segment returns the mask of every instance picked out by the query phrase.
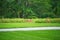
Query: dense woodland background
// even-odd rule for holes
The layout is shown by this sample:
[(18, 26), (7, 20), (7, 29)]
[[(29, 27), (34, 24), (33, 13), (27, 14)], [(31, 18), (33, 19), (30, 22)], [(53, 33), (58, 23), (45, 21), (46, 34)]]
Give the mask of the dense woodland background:
[(60, 0), (0, 0), (0, 18), (44, 18), (48, 17), (53, 18), (59, 18), (60, 16)]

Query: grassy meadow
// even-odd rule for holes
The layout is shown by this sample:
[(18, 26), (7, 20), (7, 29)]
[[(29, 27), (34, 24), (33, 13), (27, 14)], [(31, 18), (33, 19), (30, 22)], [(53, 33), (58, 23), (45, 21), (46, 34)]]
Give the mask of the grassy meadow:
[(34, 19), (24, 19), (14, 18), (8, 19), (10, 18), (2, 18), (4, 19), (0, 19), (0, 28), (18, 28), (23, 27), (21, 28), (26, 27), (52, 27), (57, 26), (55, 27), (60, 27), (60, 18), (46, 18)]
[(44, 31), (40, 30), (42, 31), (22, 31), (10, 32), (0, 32), (0, 40), (60, 40), (60, 30), (42, 30)]
[[(19, 31), (5, 32), (0, 32), (0, 40), (60, 40), (60, 30), (36, 30), (38, 31), (34, 30), (36, 31)], [(60, 18), (48, 19), (43, 18), (45, 19), (8, 19), (4, 18), (6, 19), (0, 19), (0, 28), (17, 28), (30, 27), (56, 27), (54, 26), (59, 27), (60, 27)]]
[(29, 27), (60, 27), (60, 23), (0, 23), (0, 28), (18, 28)]

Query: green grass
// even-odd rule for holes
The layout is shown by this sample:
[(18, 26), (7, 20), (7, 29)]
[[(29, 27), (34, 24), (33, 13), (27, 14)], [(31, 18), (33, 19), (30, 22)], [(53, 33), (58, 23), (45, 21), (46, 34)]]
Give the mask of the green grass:
[(38, 19), (39, 18), (35, 19), (27, 19), (15, 18), (10, 18), (12, 19), (8, 18), (3, 18), (2, 20), (0, 17), (0, 23), (49, 23), (47, 22), (52, 23), (60, 23), (60, 18), (40, 18)]
[(49, 27), (52, 26), (50, 27), (55, 26), (59, 27), (60, 25), (60, 23), (0, 23), (0, 28), (19, 28), (23, 27), (21, 28), (26, 27)]
[(46, 31), (42, 30), (44, 31), (40, 30), (42, 31), (23, 31), (11, 32), (0, 32), (0, 40), (60, 40), (60, 30), (44, 30)]

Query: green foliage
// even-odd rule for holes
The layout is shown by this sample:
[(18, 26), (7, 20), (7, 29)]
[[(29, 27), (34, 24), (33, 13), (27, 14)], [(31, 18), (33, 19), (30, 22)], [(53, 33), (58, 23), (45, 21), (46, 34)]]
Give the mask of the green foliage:
[(58, 0), (0, 0), (0, 5), (1, 5), (0, 9), (1, 13), (0, 14), (0, 18), (4, 17), (5, 18), (44, 18), (49, 17), (53, 18), (56, 17), (60, 17), (60, 1)]
[(50, 19), (51, 18), (46, 18), (44, 19), (0, 19), (0, 23), (60, 23), (60, 18)]
[(39, 21), (35, 21), (35, 23), (48, 23), (45, 21), (41, 21), (37, 20)]

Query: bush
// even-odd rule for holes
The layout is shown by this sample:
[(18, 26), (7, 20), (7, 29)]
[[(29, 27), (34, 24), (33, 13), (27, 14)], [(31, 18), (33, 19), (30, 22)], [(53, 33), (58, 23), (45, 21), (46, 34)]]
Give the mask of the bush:
[(45, 21), (35, 21), (35, 23), (48, 23)]
[(40, 20), (36, 20), (35, 23), (45, 23), (47, 22), (43, 19), (38, 19)]
[(29, 22), (34, 23), (60, 23), (60, 19), (0, 19), (0, 23), (28, 23), (26, 22), (31, 23)]
[(40, 20), (42, 19), (35, 21), (35, 23), (60, 23), (60, 19), (48, 19), (42, 20), (44, 19)]
[(51, 23), (60, 23), (60, 20), (58, 19), (55, 19), (51, 20)]
[(23, 20), (19, 20), (11, 19), (0, 19), (0, 23), (23, 23), (24, 21)]
[(35, 23), (41, 23), (41, 21), (35, 21)]

